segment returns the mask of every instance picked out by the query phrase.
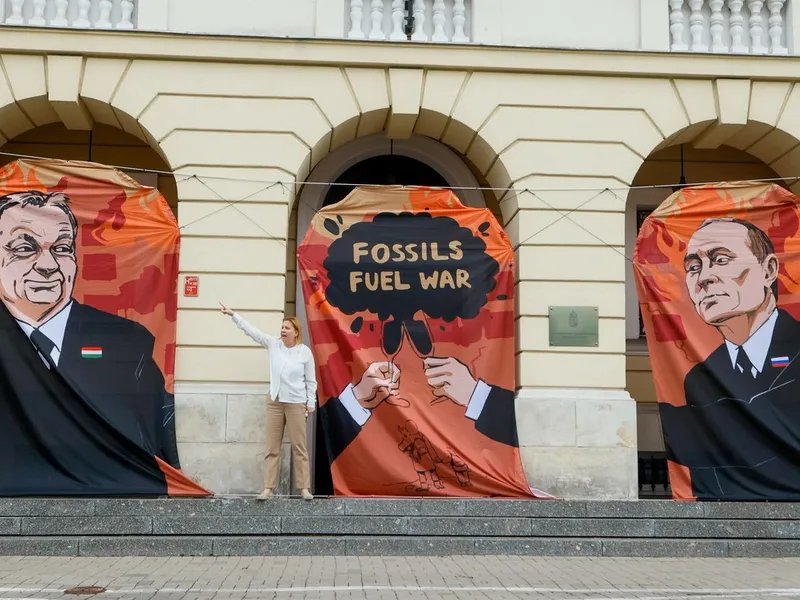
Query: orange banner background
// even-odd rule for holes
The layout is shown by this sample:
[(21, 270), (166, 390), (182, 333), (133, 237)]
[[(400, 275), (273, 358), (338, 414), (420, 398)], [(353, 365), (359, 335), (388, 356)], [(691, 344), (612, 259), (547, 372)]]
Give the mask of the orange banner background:
[[(800, 225), (797, 197), (779, 185), (737, 182), (687, 188), (672, 195), (645, 220), (638, 237), (633, 259), (638, 296), (646, 333), (658, 401), (678, 406), (686, 404), (684, 381), (688, 372), (705, 359), (724, 342), (719, 332), (700, 318), (688, 294), (683, 262), (687, 244), (699, 226), (708, 219), (729, 217), (751, 222), (765, 232), (774, 244), (780, 267), (778, 278), (778, 306), (796, 318), (800, 318)], [(670, 476), (674, 497), (678, 499), (694, 499), (688, 468), (669, 462)]]
[[(358, 381), (370, 363), (392, 360), (401, 370), (400, 395), (411, 403), (405, 408), (383, 402), (357, 437), (331, 465), (335, 490), (339, 496), (378, 495), (395, 496), (420, 495), (414, 488), (415, 473), (411, 461), (398, 449), (399, 431), (409, 419), (415, 422), (439, 454), (456, 454), (469, 465), (473, 485), (461, 487), (455, 474), (446, 466), (438, 468), (445, 488), (426, 491), (423, 495), (460, 496), (530, 496), (518, 448), (496, 442), (483, 435), (465, 415), (465, 408), (449, 401), (435, 403), (424, 372), (423, 359), (406, 338), (395, 357), (385, 355), (381, 341), (383, 323), (370, 311), (344, 315), (325, 298), (329, 280), (323, 265), (331, 244), (352, 225), (373, 220), (378, 213), (427, 212), (433, 217), (448, 216), (487, 244), (485, 252), (500, 264), (495, 286), (476, 318), (469, 319), (431, 319), (419, 310), (413, 317), (426, 321), (436, 357), (455, 357), (469, 368), (474, 378), (511, 391), (515, 391), (514, 354), (514, 254), (505, 233), (488, 210), (464, 207), (451, 191), (392, 187), (356, 189), (343, 201), (318, 211), (298, 252), (311, 340), (319, 374), (321, 406), (337, 396), (347, 385)], [(334, 233), (324, 226), (326, 218), (339, 222), (339, 233)], [(381, 240), (391, 244), (397, 240)]]

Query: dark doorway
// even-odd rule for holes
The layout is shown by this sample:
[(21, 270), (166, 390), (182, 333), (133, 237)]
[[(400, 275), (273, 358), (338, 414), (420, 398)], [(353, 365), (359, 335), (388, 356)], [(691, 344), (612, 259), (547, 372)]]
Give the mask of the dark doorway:
[(447, 181), (435, 170), (426, 164), (413, 158), (396, 155), (381, 155), (364, 160), (346, 170), (330, 188), (323, 202), (323, 206), (329, 206), (345, 198), (358, 184), (375, 185), (395, 185), (441, 187), (449, 187)]
[[(324, 199), (323, 206), (328, 206), (342, 200), (358, 185), (389, 185), (422, 186), (448, 188), (448, 183), (438, 172), (426, 164), (413, 158), (396, 155), (381, 155), (364, 160), (346, 170), (330, 188)], [(325, 443), (323, 427), (317, 410), (315, 443), (314, 494), (322, 496), (333, 496), (333, 486), (329, 459)]]

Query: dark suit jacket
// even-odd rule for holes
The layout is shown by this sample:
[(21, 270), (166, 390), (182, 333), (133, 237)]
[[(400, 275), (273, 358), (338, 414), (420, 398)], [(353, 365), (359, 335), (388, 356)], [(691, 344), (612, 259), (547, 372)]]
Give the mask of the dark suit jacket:
[[(516, 447), (518, 443), (515, 410), (515, 395), (513, 391), (490, 385), (491, 390), (481, 413), (475, 424), (476, 429), (491, 439), (500, 443)], [(361, 430), (338, 398), (330, 398), (320, 409), (320, 420), (324, 429), (328, 456), (331, 464), (357, 436)]]
[[(678, 407), (663, 402), (659, 405), (668, 458), (676, 463), (689, 467), (694, 494), (698, 499), (747, 500), (800, 500), (800, 323), (780, 309), (763, 369), (756, 379), (747, 379), (734, 371), (724, 342), (704, 362), (696, 365), (687, 375), (684, 382), (687, 405)], [(790, 366), (780, 368), (772, 366), (770, 358), (789, 356)]]
[[(74, 302), (69, 317), (57, 370), (48, 370), (23, 331), (4, 307), (0, 305), (0, 485), (0, 495), (161, 495), (167, 492), (165, 479), (156, 461), (156, 455), (177, 467), (172, 395), (165, 393), (163, 378), (152, 357), (154, 339), (145, 328), (131, 321)], [(81, 359), (81, 348), (102, 347), (102, 359)]]
[[(174, 396), (166, 392), (164, 378), (153, 357), (154, 338), (146, 328), (135, 322), (74, 302), (70, 313), (59, 360), (58, 370), (73, 386), (82, 391), (88, 402), (119, 431), (146, 450), (178, 469), (180, 468), (175, 435)], [(80, 351), (86, 347), (102, 347), (102, 359), (83, 359)]]

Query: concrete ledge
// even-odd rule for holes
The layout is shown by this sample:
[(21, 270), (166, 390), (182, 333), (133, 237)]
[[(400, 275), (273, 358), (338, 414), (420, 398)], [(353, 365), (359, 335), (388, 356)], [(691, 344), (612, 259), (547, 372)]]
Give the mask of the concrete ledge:
[(17, 537), (5, 538), (0, 537), (0, 556), (79, 556), (79, 543), (78, 538), (40, 537)]
[(266, 502), (257, 502), (254, 496), (240, 497), (218, 497), (207, 499), (150, 499), (0, 498), (0, 526), (15, 527), (6, 518), (64, 517), (85, 518), (116, 517), (210, 517), (283, 516), (292, 517), (315, 516), (338, 517), (485, 517), (489, 518), (592, 519), (715, 520), (722, 521), (754, 520), (800, 521), (800, 503), (723, 503), (677, 502), (666, 500), (620, 501), (509, 500), (499, 499), (461, 499), (319, 498), (309, 502), (293, 498), (276, 498)]
[(444, 519), (431, 517), (410, 517), (408, 521), (408, 534), (414, 536), (445, 536), (462, 537), (485, 536), (530, 536), (532, 519), (524, 518), (501, 518), (457, 517)]
[(662, 557), (667, 558), (702, 557), (706, 558), (725, 557), (729, 556), (729, 541), (668, 540), (651, 539), (647, 540), (604, 540), (602, 544), (603, 548), (603, 556), (614, 557)]
[(213, 556), (341, 556), (347, 554), (347, 540), (343, 538), (294, 538), (284, 537), (274, 538), (254, 537), (240, 538), (234, 537), (226, 538), (222, 537), (213, 539)]
[(598, 538), (567, 538), (427, 537), (365, 536), (342, 537), (332, 536), (256, 536), (238, 537), (148, 536), (104, 537), (84, 536), (67, 539), (55, 537), (0, 537), (0, 555), (25, 556), (266, 556), (365, 556), (386, 555), (401, 556), (486, 555), (652, 557), (674, 558), (697, 557), (717, 558), (796, 557), (800, 552), (800, 541), (663, 539)]
[(142, 537), (88, 537), (78, 538), (79, 556), (115, 557), (128, 556), (159, 556), (163, 557), (176, 556), (212, 556), (213, 539), (200, 537), (158, 537), (154, 536)]
[(149, 534), (153, 534), (152, 518), (148, 517), (23, 517), (22, 522), (21, 535), (60, 535), (65, 536), (88, 535), (113, 535), (117, 536)]
[(21, 519), (17, 517), (2, 517), (0, 520), (0, 535), (16, 535), (20, 534), (21, 530)]
[(153, 533), (159, 535), (225, 535), (229, 534), (250, 535), (277, 535), (281, 533), (281, 517), (221, 516), (215, 517), (154, 517), (153, 522)]
[(285, 534), (316, 535), (408, 535), (408, 519), (404, 517), (293, 517), (283, 516), (281, 520), (281, 532)]

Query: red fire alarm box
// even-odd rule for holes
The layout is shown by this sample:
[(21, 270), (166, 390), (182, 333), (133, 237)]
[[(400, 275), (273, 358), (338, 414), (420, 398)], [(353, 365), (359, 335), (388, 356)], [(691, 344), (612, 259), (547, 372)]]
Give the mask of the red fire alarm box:
[(197, 297), (199, 290), (199, 276), (185, 276), (184, 289), (184, 297)]

